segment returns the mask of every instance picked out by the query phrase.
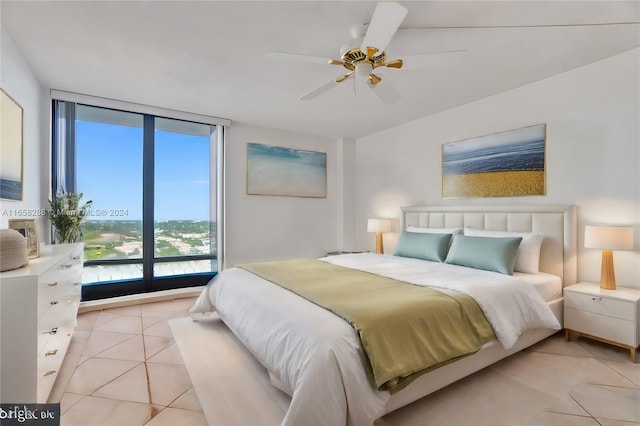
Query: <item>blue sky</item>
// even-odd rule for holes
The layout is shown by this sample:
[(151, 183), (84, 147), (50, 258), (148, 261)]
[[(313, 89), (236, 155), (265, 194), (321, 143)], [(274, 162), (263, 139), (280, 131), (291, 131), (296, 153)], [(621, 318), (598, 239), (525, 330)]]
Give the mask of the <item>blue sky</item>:
[[(76, 122), (77, 141), (77, 175), (78, 192), (84, 193), (82, 201), (93, 200), (94, 215), (89, 220), (101, 219), (116, 220), (142, 220), (142, 129), (140, 128), (81, 121)], [(155, 220), (162, 220), (207, 220), (209, 216), (209, 138), (206, 137), (156, 131), (155, 160)], [(127, 212), (122, 216), (109, 215), (111, 210)], [(96, 216), (97, 210), (106, 211), (106, 215)]]

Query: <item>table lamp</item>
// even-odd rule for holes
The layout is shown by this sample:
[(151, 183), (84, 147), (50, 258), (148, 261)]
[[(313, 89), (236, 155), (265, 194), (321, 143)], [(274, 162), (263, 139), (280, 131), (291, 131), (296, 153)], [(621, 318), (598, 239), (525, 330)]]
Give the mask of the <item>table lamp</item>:
[(584, 246), (587, 248), (593, 248), (602, 249), (601, 275), (600, 286), (602, 289), (615, 290), (616, 288), (612, 250), (633, 250), (633, 228), (630, 226), (585, 226), (585, 239)]
[(367, 232), (376, 232), (376, 253), (380, 254), (384, 254), (383, 245), (382, 233), (391, 231), (391, 219), (368, 219), (367, 228)]

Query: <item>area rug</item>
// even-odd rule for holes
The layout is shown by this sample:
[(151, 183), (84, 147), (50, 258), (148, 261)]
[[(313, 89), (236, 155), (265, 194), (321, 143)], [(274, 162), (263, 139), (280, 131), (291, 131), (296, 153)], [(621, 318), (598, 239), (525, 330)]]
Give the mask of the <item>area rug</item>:
[(209, 426), (223, 425), (227, 426), (266, 425), (280, 425), (291, 400), (288, 396), (271, 385), (267, 371), (240, 342), (216, 314), (209, 319), (196, 322), (187, 317), (170, 320), (169, 325), (186, 367)]

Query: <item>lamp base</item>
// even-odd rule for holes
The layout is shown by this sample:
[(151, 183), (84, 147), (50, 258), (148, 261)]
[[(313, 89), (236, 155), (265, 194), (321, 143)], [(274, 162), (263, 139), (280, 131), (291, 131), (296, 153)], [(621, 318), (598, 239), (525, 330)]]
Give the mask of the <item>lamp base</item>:
[(384, 254), (383, 246), (383, 242), (382, 233), (378, 232), (376, 234), (376, 246), (375, 253), (380, 254)]
[(614, 271), (613, 254), (612, 250), (603, 250), (602, 254), (601, 267), (601, 274), (600, 287), (603, 289), (612, 290), (616, 289), (615, 275)]

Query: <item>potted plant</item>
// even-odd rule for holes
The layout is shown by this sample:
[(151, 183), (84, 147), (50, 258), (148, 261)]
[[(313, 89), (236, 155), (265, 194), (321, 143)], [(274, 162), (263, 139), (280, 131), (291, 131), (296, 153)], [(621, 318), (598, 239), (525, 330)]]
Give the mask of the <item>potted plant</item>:
[(75, 193), (61, 191), (52, 198), (49, 202), (49, 208), (47, 215), (51, 222), (54, 228), (54, 242), (59, 244), (79, 242), (83, 240), (82, 228), (82, 224), (86, 215), (90, 212), (92, 202), (90, 199), (80, 208), (80, 201), (83, 195), (82, 193), (77, 194)]

